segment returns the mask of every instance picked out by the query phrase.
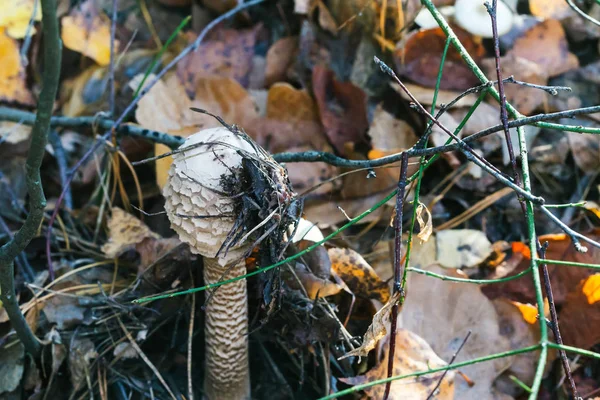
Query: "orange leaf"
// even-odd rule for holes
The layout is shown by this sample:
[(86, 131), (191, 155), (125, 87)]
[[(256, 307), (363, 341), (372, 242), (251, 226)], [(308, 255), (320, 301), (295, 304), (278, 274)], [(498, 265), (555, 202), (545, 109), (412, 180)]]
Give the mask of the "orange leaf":
[(600, 273), (591, 276), (586, 279), (583, 284), (582, 291), (585, 295), (589, 304), (591, 305), (599, 301), (600, 301)]

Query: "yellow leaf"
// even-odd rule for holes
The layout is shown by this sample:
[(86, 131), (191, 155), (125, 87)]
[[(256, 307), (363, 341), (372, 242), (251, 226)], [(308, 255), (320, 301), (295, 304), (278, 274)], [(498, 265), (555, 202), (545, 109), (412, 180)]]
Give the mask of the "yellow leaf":
[[(99, 13), (85, 2), (82, 8), (73, 12), (62, 19), (62, 31), (61, 36), (64, 46), (74, 51), (78, 52), (95, 60), (99, 65), (104, 66), (108, 65), (110, 61), (110, 22), (107, 17)], [(115, 48), (118, 48), (118, 41), (115, 40)]]
[(582, 292), (584, 293), (587, 298), (588, 303), (591, 305), (599, 301), (600, 301), (600, 273), (591, 276), (586, 279), (584, 283), (582, 288)]
[[(16, 39), (20, 39), (24, 38), (32, 15), (35, 8), (36, 12), (34, 18), (35, 21), (41, 21), (41, 7), (38, 0), (37, 0), (38, 6), (34, 7), (36, 0), (0, 0), (0, 10), (3, 10), (0, 14), (0, 29), (5, 28), (9, 36)], [(36, 33), (35, 28), (32, 27), (31, 34)]]
[(0, 100), (30, 104), (34, 103), (32, 97), (25, 85), (25, 75), (20, 56), (18, 42), (14, 39), (10, 37), (5, 33), (3, 28), (0, 28)]

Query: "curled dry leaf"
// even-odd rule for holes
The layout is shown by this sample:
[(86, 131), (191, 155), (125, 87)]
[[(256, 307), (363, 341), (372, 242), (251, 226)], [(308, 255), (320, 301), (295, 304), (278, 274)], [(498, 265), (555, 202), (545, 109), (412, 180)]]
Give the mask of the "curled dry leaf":
[(559, 75), (571, 69), (577, 68), (579, 64), (577, 57), (568, 50), (568, 45), (564, 30), (560, 22), (553, 19), (548, 19), (526, 31), (523, 36), (515, 40), (514, 47), (506, 54), (529, 60), (538, 64), (547, 73), (549, 77)]
[[(446, 362), (438, 356), (429, 344), (422, 338), (416, 334), (406, 329), (399, 329), (396, 334), (396, 348), (393, 372), (394, 377), (446, 366)], [(388, 398), (392, 400), (425, 400), (431, 394), (442, 377), (443, 372), (437, 372), (414, 378), (392, 381), (390, 393)], [(382, 346), (383, 355), (375, 366), (363, 375), (347, 378), (339, 378), (342, 382), (352, 385), (365, 384), (380, 379), (387, 378), (388, 362), (388, 346)], [(455, 398), (455, 372), (448, 370), (435, 393), (431, 398), (438, 400), (451, 400)], [(385, 384), (379, 384), (362, 390), (372, 399), (382, 399), (384, 396)]]
[(113, 207), (111, 216), (108, 221), (109, 237), (108, 241), (102, 246), (102, 250), (108, 258), (117, 257), (127, 251), (134, 248), (135, 245), (147, 238), (159, 238), (159, 235), (151, 231), (141, 220), (121, 209), (117, 207)]
[(437, 260), (444, 268), (467, 268), (476, 266), (485, 260), (493, 251), (492, 245), (485, 235), (482, 231), (466, 229), (458, 230), (443, 230), (436, 233), (437, 251)]
[[(389, 323), (391, 311), (394, 304), (396, 304), (400, 297), (400, 293), (395, 293), (390, 299), (373, 317), (373, 321), (363, 336), (363, 340), (361, 346), (351, 351), (338, 359), (343, 359), (351, 356), (366, 357), (371, 350), (374, 349), (378, 342), (387, 335), (387, 327)], [(345, 382), (352, 384), (359, 384), (356, 382)]]
[[(432, 216), (427, 207), (423, 204), (419, 202), (416, 213), (417, 221), (419, 225), (420, 230), (417, 236), (422, 242), (428, 241), (433, 232), (432, 220)], [(425, 219), (423, 218), (423, 214), (425, 214)]]
[(331, 262), (331, 267), (338, 275), (355, 295), (359, 297), (375, 299), (383, 303), (387, 303), (390, 297), (390, 291), (388, 286), (377, 274), (359, 253), (351, 249), (331, 248), (328, 252)]
[[(577, 252), (566, 234), (554, 234), (539, 236), (540, 243), (549, 242), (549, 247), (546, 255), (548, 259), (579, 262), (584, 263), (596, 263), (600, 256), (600, 250), (592, 246), (588, 247), (588, 253), (581, 253)], [(589, 269), (548, 264), (548, 268), (555, 302), (557, 306), (563, 305), (568, 294), (574, 290), (581, 280), (590, 276), (593, 272)], [(523, 303), (535, 304), (536, 300), (533, 284), (530, 279), (524, 278), (486, 286), (482, 289), (486, 296), (492, 299), (502, 297)], [(531, 263), (531, 257), (528, 246), (521, 243), (514, 243), (512, 257), (518, 260), (517, 266), (509, 272), (508, 276), (515, 275), (529, 268)], [(600, 230), (584, 233), (593, 240), (597, 240), (600, 236)], [(493, 278), (499, 278), (504, 276), (497, 275)]]
[[(0, 30), (5, 29), (7, 34), (13, 38), (17, 39), (21, 39), (25, 37), (34, 9), (36, 10), (34, 17), (34, 21), (41, 21), (41, 7), (39, 3), (40, 0), (0, 0), (0, 10), (3, 10), (0, 14)], [(33, 25), (30, 30), (31, 34), (35, 34), (36, 30)], [(36, 8), (34, 3), (38, 3)]]
[(265, 79), (265, 85), (268, 87), (277, 82), (285, 81), (288, 69), (292, 65), (294, 56), (298, 50), (298, 36), (291, 36), (282, 38), (276, 41), (269, 49), (266, 56)]
[[(107, 66), (110, 62), (110, 20), (102, 13), (95, 8), (93, 1), (87, 0), (62, 19), (61, 24), (62, 28), (61, 33), (62, 40), (65, 47), (89, 57), (102, 66)], [(118, 48), (119, 43), (115, 39), (115, 48)]]
[[(249, 83), (249, 75), (252, 68), (252, 62), (257, 35), (261, 29), (261, 24), (250, 29), (242, 30), (227, 29), (223, 28), (213, 31), (209, 39), (204, 41), (197, 49), (177, 64), (177, 74), (191, 98), (197, 94), (198, 79), (215, 76), (233, 79), (246, 88)], [(189, 34), (188, 41), (193, 42), (197, 37), (193, 34)]]
[(31, 105), (33, 102), (33, 97), (26, 87), (25, 80), (25, 70), (21, 62), (18, 43), (15, 39), (12, 38), (0, 27), (0, 65), (2, 66), (0, 69), (0, 100), (4, 101), (15, 102)]
[(367, 141), (365, 135), (369, 127), (366, 110), (366, 95), (362, 90), (350, 82), (340, 82), (335, 77), (334, 72), (321, 65), (316, 65), (313, 70), (312, 79), (314, 94), (319, 108), (321, 120), (328, 138), (338, 153), (344, 155), (346, 152), (345, 147), (346, 143), (363, 144)]
[[(446, 36), (440, 27), (432, 29), (418, 30), (411, 33), (402, 41), (398, 43), (398, 47), (394, 53), (394, 59), (396, 68), (400, 74), (410, 79), (416, 83), (428, 87), (435, 87), (443, 50), (445, 46)], [(441, 82), (441, 89), (462, 91), (479, 84), (478, 80), (463, 61), (459, 53), (451, 46), (448, 51), (444, 67), (444, 78)], [(452, 27), (460, 41), (477, 63), (485, 53), (484, 47), (479, 43), (475, 42), (469, 33), (458, 27)]]
[[(468, 332), (473, 332), (456, 358), (456, 362), (464, 361), (508, 350), (511, 343), (501, 334), (499, 319), (492, 303), (482, 293), (478, 286), (467, 283), (448, 282), (418, 274), (410, 274), (407, 285), (407, 296), (402, 311), (399, 316), (399, 323), (401, 327), (417, 334), (429, 343), (436, 354), (446, 360), (450, 359), (464, 340)], [(460, 368), (476, 384), (471, 388), (463, 379), (456, 382), (456, 399), (494, 399), (493, 380), (509, 366), (512, 360), (508, 357), (480, 364)], [(454, 271), (432, 266), (431, 271), (445, 275), (461, 276)]]
[(579, 283), (576, 288), (567, 295), (564, 305), (560, 311), (559, 315), (560, 327), (564, 344), (581, 348), (588, 349), (600, 342), (600, 332), (598, 329), (600, 322), (600, 274), (597, 273), (588, 277)]

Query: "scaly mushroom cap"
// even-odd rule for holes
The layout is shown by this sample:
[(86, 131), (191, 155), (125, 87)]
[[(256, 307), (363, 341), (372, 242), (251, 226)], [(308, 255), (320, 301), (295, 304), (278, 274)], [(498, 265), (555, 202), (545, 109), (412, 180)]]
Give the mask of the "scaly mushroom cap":
[[(226, 193), (222, 185), (223, 179), (234, 174), (242, 165), (242, 158), (237, 150), (242, 150), (252, 154), (256, 154), (252, 145), (240, 136), (223, 127), (203, 130), (190, 136), (180, 148), (197, 146), (174, 155), (167, 182), (163, 190), (166, 203), (165, 208), (173, 229), (177, 232), (181, 240), (190, 245), (191, 251), (209, 258), (215, 258), (219, 249), (233, 226), (235, 218), (231, 217), (234, 211), (234, 200)], [(233, 246), (226, 254), (219, 254), (219, 264), (224, 266), (230, 262), (241, 257), (246, 249)]]

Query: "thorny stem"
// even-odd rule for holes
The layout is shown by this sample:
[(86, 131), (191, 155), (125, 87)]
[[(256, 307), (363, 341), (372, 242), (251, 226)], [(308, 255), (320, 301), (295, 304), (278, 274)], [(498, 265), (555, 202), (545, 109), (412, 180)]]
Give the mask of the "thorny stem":
[[(407, 181), (408, 157), (405, 153), (401, 161), (400, 172), (398, 183), (395, 212), (394, 225), (394, 282), (393, 291), (394, 295), (399, 294), (402, 299), (405, 295), (403, 284), (402, 257), (402, 242), (403, 210)], [(392, 378), (395, 356), (395, 351), (396, 333), (399, 305), (402, 301), (401, 299), (393, 304), (391, 312), (391, 320), (387, 377)], [(391, 380), (386, 385), (383, 399), (387, 400), (391, 389)]]
[[(560, 345), (564, 345), (561, 336), (558, 322), (558, 318), (555, 305), (548, 268), (546, 263), (542, 262), (541, 265), (543, 276), (545, 289), (549, 306), (551, 318), (551, 328), (554, 334), (556, 342)], [(564, 372), (570, 385), (572, 394), (575, 399), (579, 399), (579, 396), (572, 374), (565, 350), (559, 349), (559, 353), (561, 360)], [(540, 258), (543, 262), (546, 256), (546, 251), (550, 243), (546, 242), (540, 246), (538, 242), (538, 250)], [(539, 315), (540, 321), (545, 319), (544, 315)], [(540, 264), (538, 261), (538, 267)], [(540, 322), (544, 323), (545, 321)]]
[(57, 91), (59, 81), (61, 60), (61, 46), (56, 9), (56, 0), (41, 0), (42, 14), (44, 53), (44, 69), (42, 79), (42, 90), (39, 98), (36, 118), (31, 135), (31, 143), (26, 164), (26, 178), (27, 188), (30, 200), (30, 209), (25, 221), (14, 237), (0, 248), (0, 298), (9, 317), (13, 328), (27, 351), (36, 357), (40, 354), (41, 345), (27, 324), (24, 317), (19, 308), (14, 285), (14, 260), (26, 247), (35, 235), (43, 218), (46, 201), (41, 181), (40, 170), (45, 151), (53, 106)]

